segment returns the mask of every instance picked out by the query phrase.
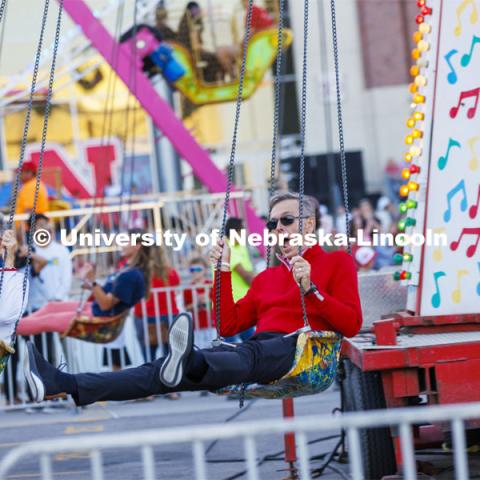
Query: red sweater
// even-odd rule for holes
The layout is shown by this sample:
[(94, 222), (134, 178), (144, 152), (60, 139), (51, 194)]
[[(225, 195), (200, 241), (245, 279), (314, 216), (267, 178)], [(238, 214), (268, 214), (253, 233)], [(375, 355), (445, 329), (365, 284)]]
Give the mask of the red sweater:
[[(295, 281), (289, 267), (285, 264), (267, 269), (255, 277), (246, 296), (235, 303), (232, 296), (231, 273), (221, 272), (221, 295), (220, 299), (221, 329), (221, 336), (232, 336), (251, 327), (256, 325), (256, 333), (268, 331), (272, 332), (291, 333), (303, 327), (302, 311), (299, 287)], [(362, 324), (362, 315), (358, 289), (357, 274), (353, 259), (344, 251), (326, 253), (317, 245), (306, 250), (303, 256), (311, 265), (311, 279), (325, 300), (321, 300), (312, 292), (305, 297), (306, 308), (311, 327), (315, 330), (332, 330), (351, 338), (357, 334)]]

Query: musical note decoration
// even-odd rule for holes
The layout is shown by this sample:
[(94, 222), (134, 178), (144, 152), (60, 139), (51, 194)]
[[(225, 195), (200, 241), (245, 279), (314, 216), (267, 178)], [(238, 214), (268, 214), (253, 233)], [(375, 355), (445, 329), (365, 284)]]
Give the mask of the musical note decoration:
[(451, 149), (455, 147), (456, 148), (461, 148), (461, 143), (456, 140), (452, 138), (449, 138), (449, 141), (446, 153), (444, 156), (439, 157), (438, 162), (438, 166), (439, 170), (443, 170), (446, 166), (448, 162), (450, 154)]
[(478, 22), (478, 10), (476, 0), (463, 0), (461, 4), (458, 7), (456, 11), (457, 22), (454, 29), (454, 35), (458, 37), (461, 35), (463, 30), (461, 18), (464, 11), (471, 5), (472, 9), (469, 20), (472, 25)]
[[(442, 248), (440, 245), (435, 247), (432, 253), (433, 259), (436, 262), (441, 262), (443, 259), (443, 255)], [(446, 233), (446, 229), (442, 227), (440, 228), (434, 228), (433, 231), (434, 234), (444, 234)]]
[(473, 35), (472, 41), (469, 53), (463, 55), (461, 59), (461, 63), (462, 67), (467, 67), (470, 63), (472, 59), (476, 44), (480, 44), (480, 38), (475, 35)]
[(452, 49), (444, 57), (450, 69), (450, 71), (447, 76), (447, 80), (451, 85), (456, 84), (458, 80), (458, 76), (454, 66), (453, 65), (451, 60), (454, 55), (458, 54), (458, 50), (454, 49)]
[(451, 251), (456, 251), (459, 247), (461, 243), (463, 238), (466, 237), (472, 236), (476, 237), (475, 243), (469, 246), (466, 251), (466, 255), (469, 259), (474, 256), (477, 250), (478, 246), (480, 242), (480, 227), (475, 227), (473, 228), (463, 228), (458, 239), (451, 242), (450, 247)]
[(447, 208), (444, 213), (444, 220), (447, 224), (451, 220), (452, 212), (452, 200), (456, 195), (461, 194), (462, 196), (460, 204), (460, 208), (462, 212), (466, 211), (468, 206), (466, 191), (465, 186), (465, 181), (461, 180), (458, 184), (447, 193)]
[(470, 120), (474, 118), (476, 114), (478, 106), (480, 94), (480, 87), (474, 89), (460, 92), (458, 104), (450, 109), (450, 117), (453, 119), (457, 117), (460, 107), (464, 105), (462, 102), (467, 99), (474, 98), (474, 105), (467, 110), (467, 116)]
[(472, 155), (472, 157), (469, 163), (469, 169), (473, 171), (477, 170), (479, 164), (479, 160), (478, 155), (475, 149), (475, 145), (480, 141), (480, 136), (476, 136), (468, 140), (468, 145)]
[[(477, 295), (479, 295), (480, 297), (480, 280), (477, 285)], [(480, 273), (480, 262), (478, 262), (477, 267), (478, 265), (479, 275)]]
[(433, 276), (435, 285), (435, 293), (432, 295), (431, 299), (431, 303), (434, 309), (435, 308), (439, 308), (441, 304), (441, 294), (439, 286), (439, 279), (446, 276), (446, 273), (443, 271), (436, 271), (438, 272), (434, 272)]
[(475, 219), (477, 216), (479, 208), (480, 202), (480, 185), (479, 183), (478, 189), (476, 202), (470, 207), (469, 211), (469, 215), (471, 219)]
[(461, 302), (462, 296), (461, 282), (462, 278), (470, 273), (468, 270), (464, 269), (457, 271), (457, 283), (456, 287), (452, 293), (452, 295), (451, 295), (453, 303), (458, 304)]

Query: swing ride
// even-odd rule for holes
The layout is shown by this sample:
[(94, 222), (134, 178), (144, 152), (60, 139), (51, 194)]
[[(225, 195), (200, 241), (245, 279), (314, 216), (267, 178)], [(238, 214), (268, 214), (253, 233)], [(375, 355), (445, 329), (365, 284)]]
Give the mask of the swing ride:
[[(449, 257), (440, 270), (438, 253), (423, 249), (406, 248), (402, 256), (403, 270), (395, 275), (409, 291), (408, 309), (378, 321), (356, 338), (346, 341), (336, 332), (312, 330), (305, 309), (303, 288), (299, 293), (302, 304), (304, 326), (298, 332), (296, 355), (291, 369), (282, 379), (267, 385), (251, 384), (236, 385), (214, 392), (220, 395), (237, 394), (242, 398), (285, 399), (322, 392), (333, 383), (343, 355), (345, 379), (341, 378), (346, 411), (413, 405), (425, 396), (426, 404), (470, 402), (478, 399), (478, 379), (471, 377), (479, 361), (478, 306), (479, 284), (471, 283), (475, 288), (465, 295), (462, 279), (472, 272), (460, 257), (462, 236), (479, 235), (475, 221), (479, 200), (468, 211), (471, 220), (455, 219), (451, 201), (458, 190), (435, 177), (434, 164), (443, 152), (439, 152), (435, 159), (427, 153), (444, 131), (454, 131), (451, 124), (441, 127), (432, 101), (441, 95), (434, 91), (434, 86), (445, 89), (455, 83), (447, 71), (437, 72), (434, 57), (420, 58), (429, 51), (443, 51), (448, 24), (442, 24), (440, 9), (441, 0), (431, 0), (428, 13), (423, 12), (416, 38), (419, 44), (414, 55), (420, 57), (414, 86), (413, 111), (408, 125), (424, 129), (406, 142), (411, 146), (405, 159), (416, 166), (402, 175), (411, 182), (402, 190), (408, 198), (403, 208), (411, 220), (404, 223), (404, 229), (424, 231), (428, 207), (440, 201), (438, 192), (448, 192), (448, 215), (444, 215), (443, 228), (451, 228), (454, 223), (460, 236), (450, 247)], [(236, 100), (234, 131), (227, 177), (221, 231), (224, 235), (233, 183), (241, 102), (252, 95), (276, 58), (275, 100), (271, 168), (271, 195), (275, 184), (280, 108), (280, 70), (284, 52), (292, 41), (291, 32), (284, 28), (284, 0), (280, 0), (278, 26), (249, 35), (252, 4), (250, 0), (247, 15), (246, 30), (238, 79), (216, 85), (205, 82), (199, 74), (194, 54), (176, 41), (159, 42), (141, 28), (122, 49), (129, 58), (150, 59), (175, 88), (193, 103), (199, 105)], [(377, 478), (394, 473), (401, 462), (399, 439), (396, 433), (385, 428), (364, 433), (367, 478)], [(119, 337), (127, 315), (123, 315), (98, 319), (76, 317), (64, 335), (94, 343), (105, 343)], [(331, 11), (343, 195), (345, 210), (349, 211), (348, 189), (342, 116), (335, 6), (332, 0)], [(300, 204), (300, 230), (304, 205), (304, 154), (307, 77), (308, 3), (306, 0), (304, 15), (304, 46), (301, 109)], [(463, 100), (473, 97), (470, 71), (464, 69), (458, 106), (450, 110), (450, 121), (460, 115)], [(476, 172), (476, 164), (469, 157), (459, 168), (469, 199), (474, 197), (476, 185), (469, 183), (468, 170)], [(457, 279), (457, 288), (450, 293), (451, 301), (443, 294), (439, 280), (448, 274)], [(77, 11), (70, 0), (64, 2), (73, 18), (84, 23), (90, 18), (81, 8)], [(13, 350), (12, 345), (4, 345), (0, 360), (0, 372), (4, 369), (9, 355)], [(443, 18), (455, 18), (458, 1), (441, 7), (449, 11)], [(217, 308), (217, 344), (225, 342), (220, 335), (221, 319)], [(422, 446), (424, 427), (415, 432), (417, 447)], [(427, 184), (442, 186), (427, 193), (418, 191)], [(477, 252), (478, 241), (465, 254), (469, 259)], [(220, 276), (217, 272), (215, 295), (219, 304)], [(472, 129), (470, 138), (466, 132), (465, 145), (476, 138)], [(122, 76), (131, 89), (133, 84), (124, 70)], [(469, 120), (475, 115), (476, 106), (467, 111)], [(456, 50), (468, 52), (468, 45), (460, 44)], [(430, 227), (437, 227), (430, 210)], [(55, 71), (55, 49), (51, 72), (52, 79)], [(142, 69), (142, 62), (133, 62), (138, 71)], [(37, 186), (42, 171), (41, 154)], [(440, 438), (442, 432), (433, 428), (435, 436)], [(35, 215), (29, 229), (35, 231)], [(462, 388), (467, 383), (473, 385), (473, 390)], [(114, 62), (104, 50), (107, 61)], [(223, 178), (217, 177), (216, 189)], [(31, 93), (35, 90), (35, 74)], [(45, 117), (45, 130), (48, 118), (48, 110)], [(442, 157), (448, 164), (448, 154)], [(266, 256), (270, 265), (270, 250)], [(443, 73), (448, 85), (440, 77)], [(428, 433), (432, 439), (432, 425)]]

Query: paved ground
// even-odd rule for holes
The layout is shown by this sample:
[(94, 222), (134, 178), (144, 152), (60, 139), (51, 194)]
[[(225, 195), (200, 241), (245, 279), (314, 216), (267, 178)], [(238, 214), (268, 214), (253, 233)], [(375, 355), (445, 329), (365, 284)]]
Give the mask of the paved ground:
[[(124, 432), (155, 428), (165, 428), (212, 423), (223, 423), (226, 419), (239, 411), (238, 402), (215, 396), (200, 397), (198, 393), (187, 393), (178, 402), (159, 397), (153, 401), (98, 404), (83, 410), (67, 409), (55, 409), (49, 413), (16, 411), (0, 414), (1, 435), (0, 439), (0, 459), (12, 448), (30, 440), (58, 437), (71, 437), (77, 435)], [(157, 479), (194, 479), (191, 448), (186, 444), (155, 448)], [(238, 441), (222, 441), (213, 446), (207, 456), (209, 479), (226, 479), (244, 470), (242, 443)], [(142, 466), (139, 451), (108, 451), (104, 457), (105, 479), (142, 479)], [(59, 454), (54, 457), (54, 479), (83, 480), (90, 479), (89, 464), (84, 453), (79, 452), (74, 454)], [(295, 405), (297, 414), (329, 413), (337, 404), (338, 393), (332, 390), (322, 395), (297, 399)], [(232, 421), (239, 422), (248, 420), (277, 418), (281, 417), (281, 401), (258, 400)], [(9, 479), (40, 478), (38, 458), (28, 458), (11, 472)], [(280, 453), (284, 450), (283, 438), (270, 436), (258, 439), (257, 448), (259, 458), (272, 454)], [(265, 462), (260, 468), (261, 478), (278, 479), (288, 476), (281, 470), (287, 467), (279, 454), (278, 460)], [(310, 446), (312, 456), (332, 449), (335, 439)], [(336, 473), (322, 478), (340, 478)], [(312, 440), (320, 436), (313, 435)]]
[[(200, 397), (198, 393), (184, 394), (178, 402), (159, 397), (153, 401), (98, 404), (82, 410), (71, 408), (51, 409), (47, 412), (0, 411), (0, 459), (13, 448), (31, 440), (58, 438), (106, 433), (119, 433), (156, 428), (166, 428), (213, 423), (222, 423), (229, 417), (238, 412), (238, 403), (214, 396)], [(155, 448), (156, 479), (190, 480), (194, 478), (191, 447), (187, 445), (176, 444)], [(208, 479), (216, 480), (231, 479), (244, 470), (243, 447), (239, 441), (223, 441), (214, 445), (208, 453)], [(134, 480), (142, 478), (142, 465), (139, 450), (107, 451), (104, 457), (104, 480)], [(279, 436), (260, 437), (257, 442), (258, 459), (273, 454), (280, 454), (260, 466), (261, 479), (281, 479), (288, 476), (284, 470), (287, 466), (282, 460), (283, 438)], [(79, 451), (71, 454), (57, 454), (53, 459), (54, 479), (77, 480), (92, 479), (86, 454)], [(295, 400), (296, 415), (328, 413), (338, 404), (338, 392), (331, 390), (323, 394)], [(281, 403), (277, 401), (258, 400), (248, 407), (234, 422), (259, 419), (279, 418), (281, 414)], [(451, 457), (436, 453), (421, 458), (435, 465), (434, 476), (421, 478), (454, 479)], [(24, 460), (10, 472), (9, 479), (40, 479), (38, 459), (31, 457)], [(312, 443), (309, 454), (313, 456), (331, 451), (337, 438)], [(471, 473), (473, 479), (480, 471), (480, 463), (476, 457), (471, 457)], [(330, 470), (321, 478), (328, 480), (343, 478), (340, 473)], [(340, 470), (344, 477), (348, 474), (348, 466), (335, 463), (334, 467)], [(319, 439), (323, 434), (309, 435), (310, 441)], [(313, 469), (321, 463), (317, 460), (312, 462)], [(333, 436), (339, 432), (329, 432)]]

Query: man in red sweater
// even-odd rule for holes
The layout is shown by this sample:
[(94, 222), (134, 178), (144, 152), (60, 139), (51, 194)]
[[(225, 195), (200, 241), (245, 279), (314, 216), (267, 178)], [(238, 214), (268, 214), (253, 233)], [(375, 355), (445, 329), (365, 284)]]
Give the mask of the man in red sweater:
[[(214, 390), (231, 384), (252, 383), (268, 383), (280, 378), (290, 370), (294, 359), (297, 336), (296, 332), (304, 326), (299, 285), (304, 288), (306, 309), (311, 327), (315, 330), (332, 330), (347, 336), (354, 336), (361, 327), (362, 317), (358, 291), (356, 270), (353, 259), (345, 252), (325, 253), (318, 245), (303, 249), (302, 255), (298, 255), (298, 247), (293, 244), (293, 234), (299, 233), (299, 200), (297, 194), (285, 193), (272, 197), (270, 218), (266, 227), (278, 236), (282, 234), (286, 239), (279, 252), (280, 265), (266, 270), (256, 277), (245, 297), (235, 303), (232, 296), (229, 247), (224, 243), (211, 249), (210, 259), (215, 267), (220, 260), (221, 291), (220, 302), (221, 334), (230, 336), (253, 326), (257, 329), (252, 339), (236, 346), (223, 345), (201, 350), (193, 350), (193, 326), (191, 316), (182, 313), (172, 325), (169, 335), (169, 354), (165, 357), (136, 368), (111, 373), (70, 375), (54, 368), (43, 359), (32, 344), (28, 344), (25, 371), (27, 380), (35, 398), (40, 401), (46, 397), (65, 392), (71, 394), (79, 406), (102, 400), (126, 400), (184, 390)], [(304, 205), (303, 234), (312, 234), (318, 227), (318, 216), (315, 202), (307, 198)]]

